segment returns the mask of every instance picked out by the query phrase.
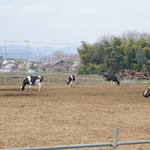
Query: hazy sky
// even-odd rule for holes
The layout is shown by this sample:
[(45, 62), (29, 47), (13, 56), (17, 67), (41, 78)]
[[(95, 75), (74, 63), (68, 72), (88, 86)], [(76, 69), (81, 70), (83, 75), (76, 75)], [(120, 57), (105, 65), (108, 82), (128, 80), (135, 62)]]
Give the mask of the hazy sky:
[(70, 42), (77, 43), (81, 41), (86, 41), (90, 43), (96, 42), (101, 36), (106, 35), (120, 35), (124, 33), (124, 32), (136, 30), (138, 32), (143, 32), (150, 33), (150, 0), (0, 0), (0, 41), (7, 40), (19, 41), (23, 41), (27, 39), (32, 41), (51, 42), (64, 42), (68, 41)]

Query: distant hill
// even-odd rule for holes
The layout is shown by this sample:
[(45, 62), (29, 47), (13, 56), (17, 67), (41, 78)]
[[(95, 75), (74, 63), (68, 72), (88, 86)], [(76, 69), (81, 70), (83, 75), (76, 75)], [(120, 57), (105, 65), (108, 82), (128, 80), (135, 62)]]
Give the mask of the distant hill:
[(2, 45), (0, 45), (0, 56), (3, 56), (7, 58), (25, 59), (26, 59), (28, 55), (28, 59), (31, 60), (37, 60), (40, 58), (38, 57), (48, 56), (52, 56), (54, 52), (59, 50), (60, 51), (64, 52), (66, 54), (77, 54), (77, 47), (78, 49), (79, 45), (66, 46), (57, 48), (55, 47), (47, 46), (35, 47), (29, 46), (28, 49), (28, 53), (27, 50), (27, 46), (14, 44), (10, 44), (6, 46), (6, 47)]

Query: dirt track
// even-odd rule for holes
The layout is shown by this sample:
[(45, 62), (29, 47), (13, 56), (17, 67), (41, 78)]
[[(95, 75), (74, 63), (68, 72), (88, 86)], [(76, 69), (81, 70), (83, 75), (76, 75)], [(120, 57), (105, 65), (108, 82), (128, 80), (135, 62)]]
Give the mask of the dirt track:
[[(116, 87), (105, 85), (106, 86), (98, 85), (74, 85), (72, 88), (65, 85), (46, 85), (44, 91), (38, 92), (37, 87), (33, 87), (34, 89), (30, 92), (20, 92), (17, 85), (11, 86), (0, 86), (0, 115), (1, 113), (0, 122), (0, 148), (12, 148), (35, 147), (47, 146), (64, 145), (77, 144), (102, 143), (111, 142), (113, 138), (113, 131), (115, 127), (119, 127), (119, 141), (150, 140), (150, 98), (144, 98), (141, 93), (149, 86), (145, 84), (124, 84)], [(119, 150), (150, 150), (150, 144), (143, 144), (145, 145), (121, 146), (118, 147)], [(99, 147), (97, 148), (84, 148), (90, 150), (94, 149), (101, 150), (110, 150), (110, 147)]]

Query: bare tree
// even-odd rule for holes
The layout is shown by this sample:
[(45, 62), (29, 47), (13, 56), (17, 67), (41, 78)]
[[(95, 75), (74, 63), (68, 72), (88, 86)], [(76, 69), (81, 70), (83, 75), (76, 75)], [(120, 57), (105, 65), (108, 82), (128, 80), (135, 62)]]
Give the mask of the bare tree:
[(64, 55), (65, 55), (63, 51), (59, 50), (53, 52), (53, 56), (57, 59), (63, 60), (64, 59)]

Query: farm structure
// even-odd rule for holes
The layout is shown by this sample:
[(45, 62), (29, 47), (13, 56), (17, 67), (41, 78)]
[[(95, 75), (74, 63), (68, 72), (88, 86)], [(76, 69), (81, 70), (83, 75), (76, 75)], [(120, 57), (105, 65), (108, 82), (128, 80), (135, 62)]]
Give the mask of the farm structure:
[[(29, 92), (22, 92), (18, 89), (18, 85), (0, 85), (0, 111), (1, 115), (0, 122), (0, 132), (1, 136), (0, 145), (0, 149), (12, 148), (35, 147), (42, 147), (64, 145), (99, 143), (111, 142), (113, 135), (112, 130), (116, 127), (118, 127), (120, 131), (118, 141), (129, 141), (150, 140), (150, 130), (149, 126), (150, 122), (150, 113), (149, 111), (150, 103), (149, 99), (145, 99), (142, 94), (143, 90), (149, 84), (132, 84), (122, 84), (119, 86), (103, 86), (100, 84), (77, 84), (72, 87), (69, 87), (65, 84), (46, 84), (43, 91), (38, 91), (34, 89)], [(119, 146), (119, 150), (124, 150), (128, 149), (137, 150), (141, 150), (150, 149), (150, 144), (135, 145), (129, 145)], [(110, 147), (96, 147), (94, 148), (85, 148), (89, 150), (110, 150)]]

